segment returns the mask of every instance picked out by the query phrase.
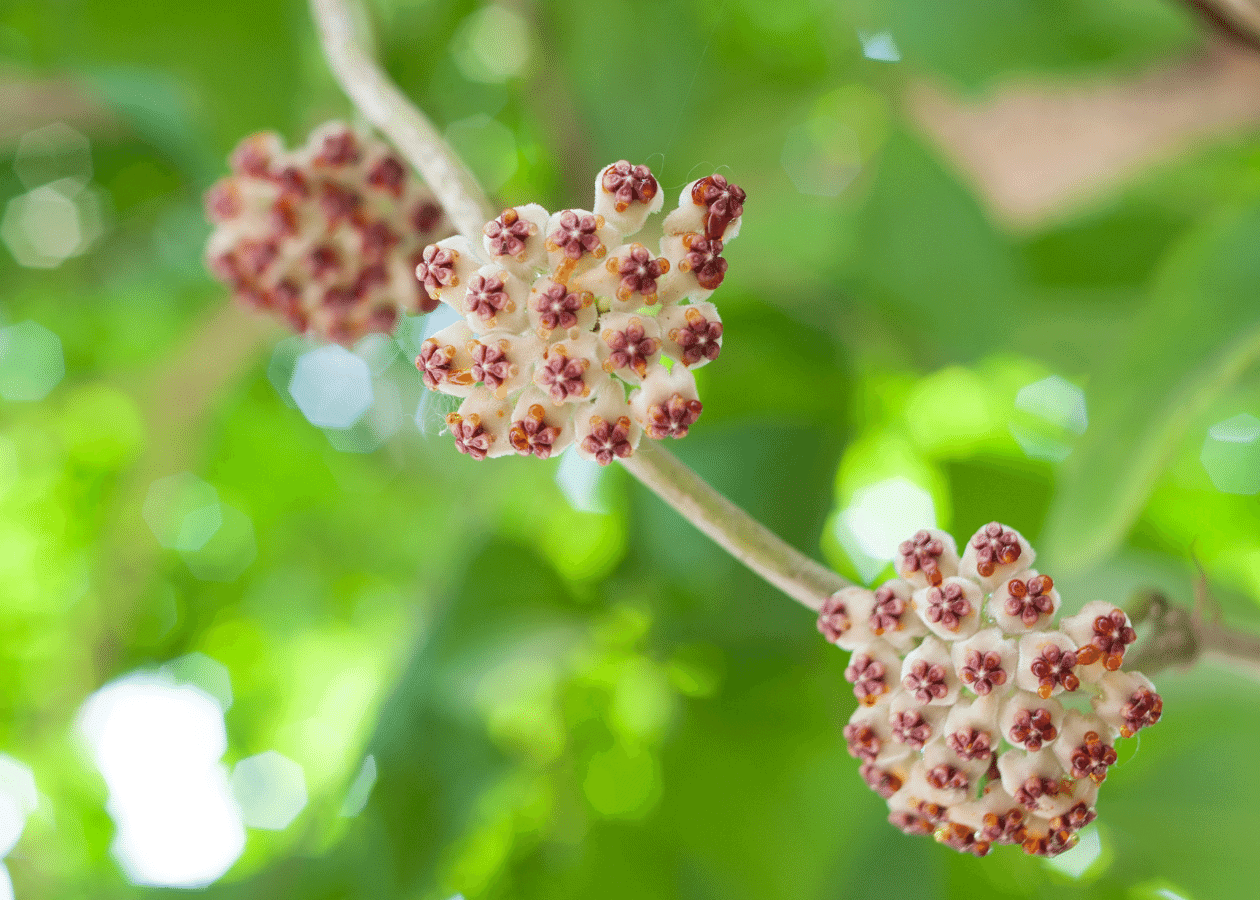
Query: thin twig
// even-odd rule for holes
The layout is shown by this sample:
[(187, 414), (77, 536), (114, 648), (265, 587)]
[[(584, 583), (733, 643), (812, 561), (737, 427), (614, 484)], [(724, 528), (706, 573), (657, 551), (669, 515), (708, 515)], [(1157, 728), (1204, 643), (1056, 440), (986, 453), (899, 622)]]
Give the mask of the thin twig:
[(372, 124), (385, 134), (420, 173), (461, 233), (470, 240), (480, 244), (483, 225), (494, 215), (488, 200), (475, 178), (442, 137), (435, 126), (390, 80), (363, 45), (356, 32), (351, 13), (353, 0), (311, 0), (311, 7), (330, 68), (345, 92)]
[(847, 581), (792, 547), (707, 483), (678, 459), (653, 441), (645, 439), (633, 455), (623, 461), (624, 467), (694, 525), (758, 575), (810, 609), (817, 610), (829, 595), (848, 585)]
[[(1131, 612), (1135, 621), (1142, 620), (1144, 636), (1127, 655), (1126, 666), (1149, 675), (1173, 667), (1187, 667), (1205, 658), (1210, 659), (1238, 673), (1260, 681), (1260, 637), (1206, 619), (1197, 602), (1195, 611), (1173, 604), (1160, 592), (1150, 592), (1142, 597)], [(1206, 590), (1205, 578), (1196, 587), (1196, 595)]]

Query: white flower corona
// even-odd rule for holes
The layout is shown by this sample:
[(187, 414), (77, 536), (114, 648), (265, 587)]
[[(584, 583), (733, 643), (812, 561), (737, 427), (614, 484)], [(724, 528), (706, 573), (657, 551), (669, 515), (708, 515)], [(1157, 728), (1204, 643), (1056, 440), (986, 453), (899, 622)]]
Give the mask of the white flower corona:
[(658, 440), (685, 436), (702, 411), (692, 371), (719, 356), (723, 328), (715, 306), (706, 301), (725, 277), (724, 244), (738, 233), (745, 193), (716, 174), (685, 186), (677, 209), (666, 217), (658, 255), (630, 239), (664, 203), (663, 191), (647, 167), (620, 161), (604, 168), (596, 178), (593, 209), (550, 212), (535, 204), (511, 208), (486, 225), (481, 248), (458, 236), (426, 247), (415, 272), (432, 299), (451, 306), (462, 319), (425, 341), (416, 362), (428, 388), (464, 399), (458, 411), (446, 418), (459, 450), (477, 459), (514, 453), (546, 458), (573, 446), (580, 455), (603, 465), (632, 454), (643, 436)]
[(1075, 845), (1077, 832), (1094, 819), (1098, 788), (1117, 759), (1115, 743), (1160, 720), (1163, 704), (1152, 683), (1141, 674), (1120, 671), (1126, 649), (1137, 637), (1124, 611), (1107, 602), (1093, 601), (1054, 629), (1060, 598), (1050, 577), (1031, 570), (1034, 551), (1020, 534), (994, 521), (976, 532), (960, 558), (952, 538), (940, 531), (921, 531), (900, 545), (896, 569), (900, 576), (873, 591), (850, 586), (829, 597), (819, 612), (818, 628), (828, 641), (853, 654), (845, 673), (860, 703), (843, 732), (851, 755), (861, 760), (860, 775), (889, 804), (889, 821), (908, 834), (930, 834), (953, 849), (982, 856), (996, 843), (1019, 844), (1029, 854), (1052, 857)]

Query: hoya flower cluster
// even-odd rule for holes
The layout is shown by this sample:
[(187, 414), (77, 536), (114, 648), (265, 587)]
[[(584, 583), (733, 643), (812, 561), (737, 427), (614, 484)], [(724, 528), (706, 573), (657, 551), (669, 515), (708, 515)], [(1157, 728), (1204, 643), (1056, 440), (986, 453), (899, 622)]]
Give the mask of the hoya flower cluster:
[(514, 453), (545, 458), (569, 448), (603, 465), (632, 454), (644, 434), (651, 439), (683, 438), (702, 411), (692, 370), (718, 357), (722, 343), (722, 324), (716, 308), (707, 300), (725, 276), (724, 246), (739, 230), (745, 193), (718, 174), (702, 178), (683, 188), (678, 207), (665, 218), (657, 252), (632, 239), (665, 203), (660, 185), (647, 167), (620, 161), (602, 169), (596, 178), (593, 210), (570, 209), (551, 213), (535, 203), (508, 209), (485, 225), (481, 247), (458, 235), (425, 248), (417, 273), (434, 300), (450, 305), (462, 318), (424, 342), (416, 362), (428, 388), (462, 398), (459, 410), (446, 418), (459, 450), (477, 459)]
[(298, 333), (311, 332), (348, 345), (369, 332), (392, 332), (400, 313), (429, 311), (436, 306), (413, 273), (424, 245), (452, 231), (433, 195), (386, 145), (334, 121), (316, 129), (302, 148), (287, 152), (278, 136), (267, 132), (246, 138), (230, 157), (233, 174), (219, 181), (206, 195), (207, 213), (216, 226), (206, 251), (210, 269), (246, 305), (273, 313)]
[(875, 590), (847, 587), (826, 600), (817, 625), (827, 640), (853, 653), (846, 674), (860, 703), (844, 731), (850, 754), (859, 759), (862, 778), (888, 802), (891, 823), (909, 834), (930, 834), (955, 849), (985, 856), (994, 843), (1021, 844), (1026, 853), (1051, 857), (1075, 845), (1077, 831), (1094, 819), (1098, 790), (1117, 758), (1115, 743), (1160, 720), (1163, 702), (1146, 676), (1121, 670), (1126, 649), (1136, 638), (1127, 614), (1112, 604), (1095, 600), (1055, 625), (1061, 599), (1051, 578), (1032, 569), (1035, 552), (1019, 533), (995, 522), (982, 527), (968, 542), (960, 558), (953, 539), (944, 532), (923, 530), (901, 544), (896, 577)]

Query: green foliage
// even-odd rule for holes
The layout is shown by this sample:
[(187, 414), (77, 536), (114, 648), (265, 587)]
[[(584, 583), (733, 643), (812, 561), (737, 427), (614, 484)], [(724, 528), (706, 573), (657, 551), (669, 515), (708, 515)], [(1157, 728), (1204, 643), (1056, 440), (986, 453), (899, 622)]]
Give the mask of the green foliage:
[[(0, 249), (0, 328), (33, 319), (61, 341), (66, 377), (40, 402), (0, 402), (0, 750), (30, 765), (44, 801), (6, 862), (19, 898), (178, 896), (129, 884), (110, 853), (116, 834), (103, 783), (77, 739), (76, 714), (95, 689), (130, 672), (162, 668), (195, 681), (200, 653), (227, 667), (232, 691), (225, 765), (274, 749), (303, 765), (311, 803), (284, 832), (250, 831), (244, 856), (206, 896), (279, 900), (609, 898), (1070, 897), (1247, 896), (1252, 889), (1254, 691), (1211, 667), (1162, 676), (1166, 719), (1108, 779), (1100, 810), (1098, 859), (1074, 874), (1003, 848), (979, 862), (888, 828), (883, 804), (862, 785), (838, 728), (853, 709), (841, 654), (818, 639), (810, 616), (749, 574), (614, 466), (576, 503), (557, 486), (558, 461), (505, 459), (477, 464), (411, 423), (421, 392), (411, 361), (417, 322), (375, 356), (380, 397), (397, 397), (397, 433), (378, 441), (368, 426), (326, 435), (306, 421), (286, 391), (295, 356), (308, 346), (223, 309), (223, 292), (202, 271), (199, 199), (239, 136), (268, 127), (295, 139), (326, 117), (355, 118), (322, 64), (303, 2), (149, 4), (71, 1), (0, 8), (0, 49), (13, 76), (79, 87), (91, 104), (69, 122), (88, 137), (106, 229), (90, 250), (52, 270), (25, 269)], [(867, 573), (846, 542), (844, 513), (872, 484), (904, 477), (931, 498), (938, 522), (961, 537), (999, 517), (1037, 542), (1070, 607), (1154, 584), (1187, 600), (1197, 556), (1230, 620), (1255, 622), (1260, 591), (1260, 510), (1255, 497), (1221, 492), (1203, 463), (1212, 425), (1260, 409), (1260, 139), (1191, 149), (1073, 214), (1016, 234), (1001, 226), (910, 118), (905, 93), (921, 77), (979, 92), (1035, 75), (1060, 83), (1132, 72), (1200, 46), (1203, 32), (1180, 4), (1161, 2), (766, 3), (761, 0), (510, 4), (525, 20), (533, 52), (518, 73), (496, 83), (467, 69), (471, 0), (384, 0), (375, 5), (380, 54), (401, 85), (470, 148), (507, 203), (585, 204), (598, 166), (623, 157), (652, 164), (668, 192), (718, 167), (749, 191), (748, 212), (718, 302), (727, 330), (722, 358), (698, 373), (705, 417), (672, 451), (789, 541), (855, 578)], [(204, 544), (183, 518), (164, 548), (145, 513), (153, 482), (186, 472), (196, 477), (197, 514), (221, 518)], [(1024, 401), (1027, 386), (1054, 378), (1062, 397), (1084, 392), (1088, 422)], [(11, 165), (20, 135), (0, 126), (0, 206), (25, 192)], [(861, 37), (889, 30), (903, 57), (896, 65), (863, 57)], [(801, 192), (805, 163), (847, 180), (833, 197)]]

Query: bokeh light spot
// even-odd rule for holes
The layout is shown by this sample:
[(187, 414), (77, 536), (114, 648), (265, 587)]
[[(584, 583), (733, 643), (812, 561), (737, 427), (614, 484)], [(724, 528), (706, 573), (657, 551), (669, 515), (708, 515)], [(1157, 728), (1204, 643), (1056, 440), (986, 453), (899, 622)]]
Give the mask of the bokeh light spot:
[(0, 857), (7, 856), (16, 844), (24, 830), (27, 818), (38, 807), (38, 794), (33, 775), (29, 767), (7, 755), (0, 754)]
[(1088, 426), (1087, 404), (1083, 390), (1060, 376), (1053, 375), (1022, 387), (1016, 394), (1015, 409), (1023, 414), (1010, 422), (1010, 432), (1030, 458), (1060, 462), (1071, 452), (1073, 439), (1085, 432)]
[(32, 320), (0, 328), (0, 396), (11, 402), (36, 402), (46, 397), (65, 375), (62, 345), (57, 335)]
[(196, 551), (206, 545), (222, 526), (223, 518), (222, 506), (215, 487), (187, 472), (156, 479), (151, 485), (142, 510), (144, 518), (161, 546), (167, 549), (186, 551)]
[(79, 729), (109, 792), (107, 808), (117, 827), (112, 852), (126, 875), (134, 884), (193, 888), (206, 886), (221, 877), (243, 852), (245, 835), (239, 808), (231, 795), (226, 768), (219, 762), (228, 744), (220, 702), (194, 686), (176, 684), (169, 675), (132, 674), (104, 686), (87, 700), (79, 713)]
[(344, 429), (351, 427), (367, 412), (373, 401), (373, 388), (370, 368), (363, 359), (339, 345), (329, 345), (308, 351), (298, 358), (289, 385), (289, 392), (310, 423), (323, 428)]
[(62, 179), (72, 180), (82, 186), (88, 185), (93, 175), (93, 165), (89, 141), (82, 133), (64, 123), (56, 122), (28, 132), (20, 137), (13, 165), (18, 178), (28, 190)]
[(600, 485), (603, 475), (603, 469), (596, 462), (584, 459), (574, 452), (568, 452), (563, 455), (555, 476), (555, 482), (570, 505), (575, 511), (604, 514), (608, 512), (607, 505), (601, 497)]
[(856, 492), (852, 503), (840, 513), (835, 525), (835, 536), (865, 581), (872, 579), (895, 557), (899, 544), (920, 528), (936, 527), (935, 505), (928, 491), (905, 478), (895, 477), (869, 486)]
[(183, 556), (186, 564), (193, 575), (204, 581), (231, 582), (240, 576), (256, 558), (257, 548), (252, 520), (242, 512), (225, 504), (219, 504), (220, 524), (211, 537), (194, 550), (185, 550)]
[(859, 32), (858, 36), (863, 50), (864, 57), (871, 60), (886, 62), (898, 62), (902, 59), (900, 52), (890, 32), (885, 31), (877, 32)]
[(1200, 459), (1214, 486), (1221, 492), (1240, 495), (1252, 495), (1260, 493), (1260, 420), (1246, 412), (1213, 425), (1209, 430), (1201, 451)]
[(268, 751), (242, 760), (236, 765), (231, 778), (232, 790), (241, 808), (243, 820), (250, 827), (267, 830), (285, 830), (307, 805), (307, 791), (303, 769), (299, 764), (275, 751)]
[(1097, 827), (1091, 826), (1079, 832), (1079, 840), (1076, 846), (1056, 857), (1044, 859), (1045, 866), (1050, 869), (1075, 880), (1081, 880), (1098, 875), (1106, 866), (1101, 838)]
[(170, 673), (178, 682), (195, 686), (216, 699), (224, 712), (231, 708), (233, 701), (233, 695), (230, 672), (224, 664), (202, 653), (194, 652), (177, 658), (167, 663), (162, 670)]
[(62, 180), (33, 190), (10, 201), (0, 222), (0, 236), (20, 266), (31, 268), (55, 268), (67, 259), (83, 252), (100, 236), (102, 230), (100, 202), (95, 193), (69, 180)]
[(496, 4), (490, 4), (470, 14), (461, 24), (452, 42), (452, 54), (461, 73), (471, 81), (486, 83), (500, 83), (520, 74), (529, 61), (531, 53), (531, 42), (528, 23), (516, 12)]

